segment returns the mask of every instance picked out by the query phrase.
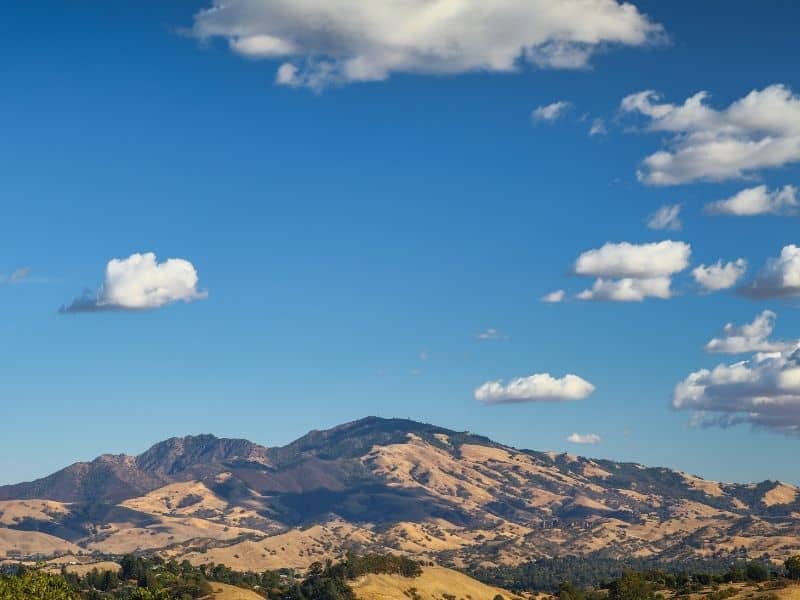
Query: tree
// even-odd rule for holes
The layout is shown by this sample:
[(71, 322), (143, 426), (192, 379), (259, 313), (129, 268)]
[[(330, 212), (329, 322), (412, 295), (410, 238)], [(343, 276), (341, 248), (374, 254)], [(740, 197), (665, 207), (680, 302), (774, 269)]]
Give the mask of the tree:
[(571, 582), (565, 581), (559, 586), (558, 595), (559, 600), (585, 600), (585, 593)]
[(8, 577), (0, 576), (0, 600), (77, 600), (78, 596), (69, 586), (65, 580), (61, 577), (38, 571), (31, 571), (20, 575)]
[(641, 574), (631, 572), (627, 572), (620, 578), (612, 583), (610, 587), (608, 596), (609, 600), (651, 600), (655, 597), (653, 584), (645, 579)]
[(785, 567), (788, 577), (792, 579), (800, 579), (800, 555), (796, 555), (789, 558), (785, 561)]
[(745, 571), (746, 578), (750, 581), (759, 582), (766, 581), (769, 577), (769, 572), (764, 564), (755, 561), (747, 564)]

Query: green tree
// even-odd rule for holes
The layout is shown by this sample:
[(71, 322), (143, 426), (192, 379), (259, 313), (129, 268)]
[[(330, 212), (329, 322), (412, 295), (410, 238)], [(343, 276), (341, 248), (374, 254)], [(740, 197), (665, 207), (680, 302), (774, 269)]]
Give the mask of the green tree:
[(609, 600), (651, 600), (655, 598), (654, 587), (652, 583), (648, 581), (639, 573), (628, 572), (610, 585), (608, 596)]
[(0, 600), (79, 600), (77, 595), (62, 577), (38, 571), (34, 571), (15, 576), (0, 576)]
[(788, 577), (792, 579), (800, 579), (800, 555), (796, 555), (789, 558), (785, 561), (785, 567)]
[(746, 577), (749, 581), (760, 582), (766, 581), (769, 577), (769, 572), (764, 564), (757, 562), (751, 562), (746, 565), (745, 573)]

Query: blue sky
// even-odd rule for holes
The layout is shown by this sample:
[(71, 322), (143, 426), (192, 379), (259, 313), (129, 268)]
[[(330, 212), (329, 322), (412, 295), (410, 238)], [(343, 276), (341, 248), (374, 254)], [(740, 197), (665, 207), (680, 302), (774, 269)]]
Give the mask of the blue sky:
[[(691, 425), (692, 410), (673, 410), (673, 388), (693, 371), (747, 360), (762, 382), (793, 373), (788, 351), (757, 366), (752, 351), (738, 355), (708, 354), (703, 346), (728, 323), (747, 324), (765, 309), (776, 312), (774, 340), (797, 340), (800, 326), (792, 261), (765, 268), (765, 262), (799, 240), (791, 203), (760, 216), (711, 216), (703, 206), (764, 184), (768, 194), (800, 182), (800, 170), (792, 149), (797, 142), (797, 7), (787, 2), (635, 2), (641, 21), (664, 29), (640, 41), (602, 43), (579, 69), (519, 60), (515, 72), (410, 58), (386, 66), (379, 45), (347, 49), (370, 64), (369, 81), (354, 81), (338, 52), (289, 22), (285, 33), (323, 50), (335, 74), (317, 86), (318, 61), (303, 47), (257, 60), (231, 48), (231, 34), (198, 34), (198, 14), (212, 3), (100, 2), (73, 4), (37, 1), (4, 6), (0, 27), (4, 48), (0, 156), (0, 308), (1, 483), (33, 478), (102, 453), (135, 453), (168, 436), (206, 432), (280, 445), (307, 431), (370, 415), (407, 417), (481, 433), (508, 444), (674, 467), (716, 479), (748, 481), (770, 478), (800, 483), (796, 463), (798, 437), (779, 425), (798, 426), (798, 396), (787, 395), (768, 421), (745, 417), (739, 426), (719, 427), (732, 402), (753, 400), (740, 392), (694, 400), (707, 409), (706, 426)], [(763, 141), (765, 128), (724, 121), (728, 105), (777, 84), (789, 94), (756, 115), (782, 123), (769, 136), (790, 147), (769, 166), (750, 168), (745, 178), (728, 175), (655, 185), (636, 176), (645, 158), (661, 150), (675, 154), (706, 142)], [(595, 276), (574, 274), (577, 257), (608, 242), (640, 246), (668, 240), (692, 246), (687, 266), (669, 269), (671, 298), (649, 297), (640, 302), (577, 300), (574, 295), (592, 286)], [(108, 261), (146, 252), (187, 261), (199, 277), (132, 311), (128, 291), (104, 282)], [(595, 388), (586, 399), (543, 403), (540, 392), (489, 403), (475, 399), (478, 386), (538, 374), (575, 374)], [(690, 275), (695, 266), (746, 259), (748, 273), (726, 288), (709, 294)], [(704, 89), (715, 115), (694, 117), (687, 130), (667, 121), (677, 106)], [(652, 230), (645, 223), (659, 206), (680, 204), (681, 229)], [(551, 121), (532, 119), (533, 110), (562, 100), (570, 106)], [(623, 97), (655, 89), (642, 110), (622, 110)], [(586, 447), (565, 441), (573, 433), (600, 435), (601, 443)], [(58, 314), (78, 296), (91, 308), (79, 314)], [(282, 63), (297, 70), (287, 86), (275, 82)], [(762, 293), (752, 300), (735, 290), (756, 280)], [(565, 289), (565, 302), (541, 303), (544, 293)], [(607, 133), (589, 136), (594, 119), (602, 119)], [(671, 164), (670, 177), (691, 177)], [(491, 327), (499, 339), (477, 339)], [(495, 50), (476, 46), (469, 56)], [(283, 0), (259, 0), (264, 8)]]

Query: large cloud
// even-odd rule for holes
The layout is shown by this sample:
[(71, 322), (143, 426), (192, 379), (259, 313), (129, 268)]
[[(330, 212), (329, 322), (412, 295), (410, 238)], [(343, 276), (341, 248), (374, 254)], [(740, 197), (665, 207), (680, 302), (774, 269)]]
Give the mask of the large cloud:
[(739, 290), (742, 294), (753, 299), (761, 299), (783, 297), (795, 297), (800, 296), (800, 247), (793, 245), (788, 245), (783, 247), (779, 256), (768, 259), (753, 281)]
[(795, 186), (787, 185), (782, 188), (771, 191), (763, 184), (755, 187), (744, 189), (729, 198), (709, 203), (704, 207), (707, 213), (713, 215), (739, 216), (772, 215), (796, 215), (800, 207), (800, 202), (797, 197), (797, 190)]
[(62, 308), (61, 312), (67, 313), (90, 312), (109, 310), (143, 310), (159, 308), (167, 304), (179, 301), (188, 302), (206, 297), (208, 292), (197, 290), (198, 276), (192, 262), (174, 257), (158, 264), (155, 253), (136, 253), (124, 259), (111, 259), (106, 266), (104, 282), (96, 294), (87, 295)]
[(785, 85), (775, 84), (760, 90), (755, 90), (723, 109), (715, 109), (707, 106), (708, 92), (700, 92), (690, 97), (681, 106), (662, 102), (655, 91), (638, 92), (623, 99), (621, 105), (622, 112), (643, 114), (648, 120), (648, 129), (655, 132), (673, 134), (666, 148), (645, 158), (639, 177), (644, 182), (657, 185), (679, 184), (700, 180), (718, 181), (741, 178), (761, 170), (800, 161), (800, 96), (795, 95)]
[(790, 345), (786, 342), (769, 340), (774, 328), (775, 320), (777, 316), (773, 311), (765, 310), (754, 318), (753, 322), (738, 326), (728, 322), (724, 327), (722, 336), (711, 340), (705, 346), (706, 352), (717, 353), (736, 354), (756, 352), (773, 352), (786, 350)]
[(627, 242), (615, 243), (606, 243), (602, 247), (584, 252), (576, 260), (573, 269), (576, 274), (597, 277), (593, 287), (578, 293), (577, 298), (582, 300), (641, 301), (648, 297), (667, 299), (671, 297), (671, 276), (687, 268), (691, 255), (691, 246), (683, 242), (666, 240), (654, 243), (632, 244)]
[(286, 60), (279, 69), (276, 79), (279, 84), (317, 88), (336, 83), (384, 80), (394, 73), (452, 74), (478, 70), (506, 72), (516, 70), (522, 62), (545, 68), (586, 68), (593, 53), (611, 44), (642, 46), (663, 37), (662, 28), (649, 20), (631, 4), (608, 0), (504, 0), (500, 2), (484, 2), (480, 0), (236, 0), (212, 0), (210, 7), (195, 16), (193, 34), (201, 40), (220, 36), (240, 55), (256, 59)]
[(739, 259), (725, 263), (720, 260), (708, 266), (704, 264), (700, 265), (692, 270), (692, 276), (698, 284), (708, 291), (717, 291), (733, 287), (744, 275), (747, 269), (747, 261), (740, 257)]
[(578, 376), (572, 374), (568, 374), (560, 378), (554, 377), (548, 373), (540, 373), (529, 376), (514, 379), (506, 385), (501, 381), (489, 381), (477, 388), (474, 393), (475, 399), (488, 404), (536, 402), (559, 402), (585, 399), (594, 392), (595, 386)]
[(789, 349), (779, 352), (755, 354), (751, 359), (731, 364), (721, 364), (711, 369), (702, 369), (692, 373), (675, 387), (672, 404), (675, 409), (693, 411), (695, 424), (726, 426), (746, 423), (783, 433), (800, 434), (800, 346), (796, 345)]

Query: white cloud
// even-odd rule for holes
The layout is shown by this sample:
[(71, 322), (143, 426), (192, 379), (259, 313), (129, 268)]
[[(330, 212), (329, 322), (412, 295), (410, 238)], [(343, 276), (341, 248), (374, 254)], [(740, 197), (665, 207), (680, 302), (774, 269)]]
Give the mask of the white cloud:
[(661, 206), (657, 211), (650, 216), (647, 222), (648, 228), (656, 230), (679, 230), (683, 227), (679, 216), (681, 209), (681, 204), (679, 204)]
[(581, 254), (575, 262), (574, 268), (575, 274), (601, 277), (628, 277), (641, 279), (668, 276), (683, 270), (688, 266), (691, 253), (691, 246), (683, 242), (666, 240), (654, 243), (634, 244), (626, 242), (605, 244), (600, 248), (587, 251)]
[(20, 267), (7, 276), (0, 275), (0, 284), (4, 283), (11, 284), (16, 284), (24, 281), (28, 279), (30, 275), (30, 267)]
[(753, 281), (740, 290), (742, 294), (753, 299), (762, 299), (780, 297), (793, 297), (800, 296), (800, 247), (793, 245), (787, 245), (782, 248), (780, 256), (768, 259)]
[(705, 350), (710, 353), (718, 353), (735, 354), (755, 352), (770, 352), (783, 351), (791, 345), (786, 342), (768, 340), (774, 329), (774, 324), (777, 316), (773, 311), (765, 310), (754, 318), (751, 323), (738, 326), (728, 322), (723, 329), (723, 336), (719, 338), (714, 338), (706, 344)]
[(532, 120), (536, 122), (553, 122), (557, 120), (565, 114), (567, 110), (571, 107), (571, 103), (567, 101), (558, 101), (547, 105), (540, 106), (533, 110), (531, 114)]
[(721, 260), (708, 266), (703, 264), (693, 269), (691, 273), (696, 282), (708, 291), (716, 291), (733, 287), (744, 275), (747, 269), (747, 261), (742, 258), (722, 264)]
[(605, 122), (602, 118), (595, 118), (592, 122), (591, 126), (589, 130), (589, 136), (602, 135), (606, 135), (608, 132)]
[(600, 248), (587, 251), (579, 256), (574, 265), (574, 272), (579, 275), (593, 276), (597, 278), (592, 288), (584, 290), (575, 296), (581, 300), (598, 300), (632, 302), (638, 302), (650, 297), (666, 299), (671, 297), (671, 276), (687, 268), (691, 254), (691, 245), (666, 239), (660, 242), (639, 244), (633, 244), (626, 242), (605, 244)]
[(638, 11), (634, 5), (610, 0), (511, 0), (489, 3), (478, 0), (384, 0), (377, 2), (350, 0), (211, 0), (210, 7), (195, 14), (193, 33), (198, 39), (224, 38), (234, 52), (252, 59), (286, 60), (275, 79), (281, 84), (319, 89), (327, 85), (387, 79), (392, 73), (451, 74), (473, 71), (513, 72), (525, 64), (546, 68), (571, 69), (587, 67), (593, 53), (611, 45), (642, 46), (663, 38), (663, 29)]
[(593, 433), (581, 434), (577, 433), (573, 433), (567, 437), (566, 440), (571, 443), (585, 445), (595, 445), (601, 442), (601, 437), (597, 434)]
[(541, 301), (547, 303), (558, 303), (563, 301), (565, 297), (566, 293), (563, 289), (559, 289), (546, 294), (542, 296)]
[(581, 291), (576, 296), (579, 300), (594, 301), (638, 302), (650, 297), (668, 299), (672, 296), (671, 289), (671, 277), (655, 277), (653, 278), (625, 278), (614, 280), (600, 278), (595, 281), (592, 288)]
[(478, 334), (475, 338), (481, 341), (500, 340), (505, 340), (509, 339), (507, 335), (501, 334), (497, 329), (493, 328), (487, 328), (486, 330)]
[(477, 400), (489, 404), (535, 402), (559, 402), (585, 399), (594, 392), (595, 386), (580, 377), (572, 374), (568, 374), (561, 378), (556, 378), (547, 373), (540, 373), (525, 377), (515, 378), (505, 386), (501, 380), (486, 382), (475, 390), (474, 395)]
[(751, 359), (727, 365), (721, 364), (711, 369), (702, 369), (692, 373), (675, 387), (672, 404), (675, 409), (694, 412), (693, 422), (706, 426), (727, 426), (746, 423), (783, 433), (800, 434), (800, 346), (795, 346), (780, 352), (757, 353)]
[(800, 207), (800, 202), (797, 197), (797, 190), (795, 186), (787, 185), (782, 188), (770, 191), (765, 184), (742, 190), (732, 197), (707, 204), (704, 209), (708, 214), (715, 215), (738, 216), (773, 215), (793, 215), (798, 214)]
[(186, 259), (172, 258), (158, 264), (155, 253), (135, 253), (124, 259), (113, 259), (108, 262), (103, 283), (97, 294), (76, 299), (72, 304), (61, 309), (65, 313), (102, 311), (107, 310), (141, 310), (154, 309), (178, 301), (188, 302), (208, 297), (206, 292), (197, 290), (198, 277), (194, 266)]
[(645, 158), (639, 176), (645, 183), (660, 185), (680, 184), (700, 180), (717, 181), (742, 178), (762, 170), (800, 161), (800, 97), (793, 94), (788, 87), (778, 84), (754, 91), (719, 111), (705, 104), (709, 96), (708, 92), (700, 92), (690, 97), (680, 106), (661, 102), (655, 91), (645, 91), (628, 96), (621, 101), (622, 112), (641, 114), (648, 118), (648, 130), (655, 132), (666, 132), (673, 135), (665, 148)]

